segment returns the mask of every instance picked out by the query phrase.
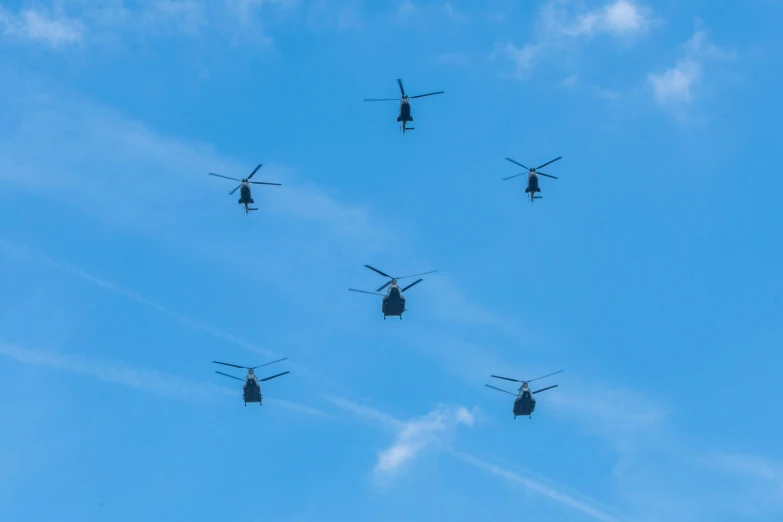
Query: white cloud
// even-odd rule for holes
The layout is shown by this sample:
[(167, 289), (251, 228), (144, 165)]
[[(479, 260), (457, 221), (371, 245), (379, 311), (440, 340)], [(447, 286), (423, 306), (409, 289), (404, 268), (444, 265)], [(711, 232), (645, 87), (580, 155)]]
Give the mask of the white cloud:
[(407, 466), (427, 448), (443, 448), (456, 428), (461, 425), (472, 426), (474, 422), (474, 415), (464, 407), (439, 406), (423, 416), (406, 421), (402, 421), (380, 411), (340, 398), (335, 398), (332, 402), (362, 418), (379, 422), (396, 431), (395, 442), (389, 447), (379, 452), (377, 461), (373, 469), (374, 475), (378, 478), (391, 478), (397, 472)]
[(709, 61), (722, 61), (734, 59), (736, 55), (733, 51), (728, 51), (717, 46), (710, 41), (707, 34), (704, 30), (697, 30), (694, 34), (682, 47), (683, 57), (672, 67), (662, 72), (648, 74), (648, 81), (652, 88), (654, 97), (660, 105), (681, 104), (688, 104), (692, 102), (695, 96), (695, 92), (701, 82), (705, 63)]
[(675, 102), (690, 103), (693, 98), (693, 90), (696, 84), (701, 79), (701, 67), (699, 63), (691, 59), (683, 59), (673, 67), (659, 74), (651, 73), (648, 77), (653, 89), (655, 98), (659, 103), (664, 104)]
[(21, 11), (17, 14), (10, 13), (0, 6), (0, 28), (4, 36), (17, 40), (40, 42), (56, 48), (64, 45), (77, 43), (82, 40), (83, 26), (80, 21), (63, 16), (56, 17), (45, 12), (29, 9)]
[(604, 522), (618, 522), (623, 519), (614, 514), (610, 513), (611, 510), (590, 499), (580, 499), (573, 495), (565, 492), (560, 488), (548, 485), (541, 481), (535, 480), (501, 467), (462, 453), (453, 453), (461, 460), (483, 470), (517, 484), (570, 508), (578, 511), (596, 520)]
[(551, 2), (545, 6), (542, 12), (542, 18), (549, 34), (559, 34), (571, 38), (588, 37), (603, 33), (625, 38), (643, 33), (651, 24), (650, 9), (642, 5), (628, 0), (617, 0), (595, 9), (578, 14), (574, 14), (571, 10), (568, 2), (559, 1)]
[(412, 460), (427, 447), (441, 445), (452, 430), (459, 425), (473, 426), (473, 415), (462, 406), (454, 408), (448, 407), (439, 407), (424, 416), (405, 422), (398, 431), (395, 442), (392, 446), (380, 452), (377, 463), (374, 468), (374, 472), (381, 475), (394, 473)]
[[(572, 0), (551, 0), (542, 6), (535, 24), (537, 35), (532, 41), (520, 47), (510, 42), (494, 52), (492, 56), (502, 55), (513, 63), (516, 79), (526, 79), (539, 62), (561, 60), (570, 53), (581, 40), (601, 34), (607, 34), (627, 43), (631, 43), (646, 32), (652, 23), (651, 9), (641, 4), (627, 0), (616, 0), (597, 8), (579, 13), (575, 11)], [(614, 98), (612, 91), (599, 88), (590, 89), (603, 97)]]
[(508, 42), (496, 50), (491, 57), (494, 58), (500, 55), (511, 61), (514, 68), (514, 76), (521, 79), (527, 77), (536, 64), (540, 56), (546, 47), (544, 44), (528, 44), (521, 48), (516, 47), (513, 43)]

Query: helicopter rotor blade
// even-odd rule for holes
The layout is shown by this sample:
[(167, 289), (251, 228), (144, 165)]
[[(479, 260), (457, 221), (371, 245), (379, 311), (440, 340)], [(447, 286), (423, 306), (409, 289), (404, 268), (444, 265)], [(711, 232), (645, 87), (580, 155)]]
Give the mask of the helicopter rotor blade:
[(363, 101), (368, 102), (387, 101), (399, 101), (399, 99), (395, 98), (391, 98), (387, 99), (363, 99)]
[(216, 373), (227, 377), (241, 381), (245, 381), (245, 379), (240, 378), (223, 372), (217, 371), (214, 372)]
[(427, 96), (428, 96), (445, 93), (445, 91), (437, 91), (439, 92), (435, 92), (424, 94), (408, 97), (411, 99), (424, 97)]
[(519, 174), (514, 175), (504, 178), (502, 178), (503, 181), (508, 180), (516, 177), (521, 176), (528, 173), (521, 173)]
[(489, 377), (501, 379), (514, 382), (526, 382), (519, 380), (505, 377), (494, 375), (492, 375)]
[(536, 394), (550, 389), (558, 387), (560, 385), (555, 385), (545, 388), (532, 392), (532, 394)]
[(290, 371), (286, 371), (263, 379), (259, 379), (259, 382), (262, 382), (267, 381), (280, 376), (290, 373)]
[(419, 279), (407, 286), (401, 289), (400, 292), (402, 293), (424, 280), (420, 278), (421, 279)]
[(557, 177), (547, 174), (540, 172), (537, 171), (536, 174), (555, 179), (559, 179)]
[(397, 79), (398, 84), (401, 91), (401, 95), (404, 97), (405, 96), (405, 92), (403, 86), (402, 81), (401, 79)]
[(240, 184), (239, 186), (238, 186), (230, 192), (229, 191), (229, 195), (231, 195), (237, 191), (241, 186)]
[(409, 275), (398, 277), (395, 279), (401, 279), (419, 276), (434, 273), (438, 271), (436, 270), (426, 272), (417, 274)]
[(557, 161), (560, 159), (562, 159), (562, 157), (558, 157), (540, 166), (535, 168), (534, 170), (537, 170)]
[(565, 370), (561, 370), (541, 377), (539, 377), (528, 381), (526, 382), (531, 382), (539, 380), (544, 378), (549, 377), (556, 374), (562, 373)]
[(286, 357), (273, 361), (260, 365), (250, 368), (251, 369), (255, 370), (255, 369), (269, 365), (289, 359), (287, 358), (289, 357)]
[(499, 391), (512, 395), (517, 396), (517, 394), (509, 391), (492, 386), (488, 384), (485, 384), (485, 386), (495, 390)]
[(235, 178), (230, 177), (210, 172), (210, 173), (207, 174), (210, 175), (227, 179), (237, 181), (242, 181), (242, 180)]
[(367, 294), (372, 295), (382, 296), (385, 297), (385, 294), (381, 294), (379, 293), (366, 291), (355, 289), (349, 288), (348, 290), (350, 291)]
[(515, 164), (527, 170), (531, 170), (531, 169), (512, 159), (507, 157), (506, 160)]
[(248, 367), (242, 366), (229, 363), (222, 362), (218, 361), (211, 361), (214, 363), (241, 369), (251, 369)]
[(380, 292), (381, 291), (391, 284), (393, 282), (390, 280), (376, 290), (376, 292)]
[(256, 172), (261, 168), (262, 164), (259, 164), (247, 178), (248, 180), (253, 177)]
[(256, 184), (265, 185), (269, 185), (280, 186), (283, 184), (279, 183), (263, 182), (254, 182), (250, 181), (249, 183)]
[(375, 268), (368, 265), (363, 265), (367, 268), (385, 277), (392, 279), (392, 276), (389, 275)]

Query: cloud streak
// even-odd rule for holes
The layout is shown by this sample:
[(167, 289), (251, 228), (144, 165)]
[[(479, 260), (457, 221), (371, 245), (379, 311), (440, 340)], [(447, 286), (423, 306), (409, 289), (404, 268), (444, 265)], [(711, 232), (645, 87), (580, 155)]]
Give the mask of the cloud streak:
[(14, 14), (0, 6), (0, 31), (5, 37), (13, 40), (40, 43), (53, 48), (59, 48), (67, 45), (81, 42), (84, 29), (80, 21), (64, 16), (54, 16), (43, 10), (26, 9)]
[(723, 61), (735, 59), (736, 53), (723, 49), (712, 43), (705, 30), (697, 30), (693, 35), (682, 47), (682, 56), (675, 65), (661, 72), (653, 72), (648, 74), (647, 80), (652, 89), (655, 100), (661, 105), (665, 106), (690, 104), (694, 99), (696, 90), (701, 82), (705, 63), (709, 61)]
[(335, 405), (363, 419), (381, 423), (386, 427), (396, 432), (394, 444), (378, 452), (377, 460), (372, 472), (376, 478), (387, 479), (394, 477), (396, 473), (409, 466), (421, 453), (430, 448), (442, 449), (457, 427), (461, 425), (471, 427), (474, 422), (474, 415), (463, 406), (456, 407), (440, 405), (423, 416), (404, 421), (369, 407), (339, 397), (331, 399)]
[(45, 255), (35, 253), (27, 247), (7, 242), (0, 239), (0, 250), (7, 256), (25, 260), (32, 260), (79, 278), (144, 306), (150, 308), (163, 315), (173, 319), (192, 329), (204, 332), (248, 350), (270, 357), (280, 357), (279, 353), (256, 345), (241, 338), (236, 337), (210, 325), (197, 321), (186, 315), (179, 313), (148, 299), (137, 293), (100, 278), (72, 265), (57, 261)]
[(236, 391), (221, 387), (201, 383), (185, 379), (178, 376), (150, 369), (133, 367), (119, 361), (91, 360), (80, 356), (68, 355), (20, 347), (12, 344), (0, 342), (0, 354), (24, 364), (47, 367), (91, 377), (109, 383), (118, 384), (158, 396), (183, 399), (207, 400), (222, 395), (236, 394)]
[(581, 500), (556, 488), (547, 485), (543, 483), (520, 475), (512, 471), (465, 454), (454, 452), (455, 456), (464, 462), (497, 476), (522, 486), (549, 499), (603, 522), (619, 522), (622, 518), (610, 513), (608, 509), (598, 506), (596, 502)]

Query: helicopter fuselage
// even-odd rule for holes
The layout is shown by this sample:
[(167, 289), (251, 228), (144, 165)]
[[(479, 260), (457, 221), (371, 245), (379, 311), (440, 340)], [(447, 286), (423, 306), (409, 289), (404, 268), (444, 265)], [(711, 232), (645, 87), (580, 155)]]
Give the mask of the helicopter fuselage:
[(384, 317), (391, 316), (401, 316), (405, 310), (405, 305), (406, 299), (402, 294), (399, 287), (395, 285), (391, 285), (387, 295), (383, 298), (382, 305), (382, 310)]
[(410, 103), (407, 97), (403, 97), (405, 98), (401, 99), (400, 106), (399, 115), (397, 119), (398, 122), (412, 122), (413, 120), (411, 113)]
[(530, 172), (528, 175), (528, 184), (525, 192), (533, 194), (541, 191), (539, 187), (538, 177), (536, 173)]
[(254, 377), (248, 377), (245, 382), (243, 386), (243, 397), (245, 404), (250, 403), (257, 403), (261, 404), (262, 400), (261, 388), (256, 378)]
[(239, 204), (250, 204), (255, 203), (251, 195), (251, 191), (250, 187), (248, 183), (243, 183), (240, 188), (240, 197), (238, 201)]
[(522, 389), (519, 395), (514, 401), (513, 410), (514, 417), (519, 416), (530, 416), (535, 408), (536, 401), (533, 397), (529, 389)]

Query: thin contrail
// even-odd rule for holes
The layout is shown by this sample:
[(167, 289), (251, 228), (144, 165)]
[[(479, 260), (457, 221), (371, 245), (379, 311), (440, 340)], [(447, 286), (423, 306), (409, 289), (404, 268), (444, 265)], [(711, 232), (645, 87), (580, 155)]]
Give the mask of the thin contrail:
[[(281, 354), (272, 350), (259, 346), (244, 339), (237, 337), (205, 323), (196, 320), (187, 315), (175, 311), (165, 306), (148, 299), (138, 293), (98, 277), (70, 264), (55, 260), (45, 254), (33, 252), (29, 247), (8, 242), (0, 239), (0, 250), (10, 257), (27, 258), (61, 271), (78, 277), (88, 282), (150, 308), (165, 316), (169, 317), (192, 329), (201, 331), (245, 349), (265, 356), (279, 358)], [(329, 379), (318, 375), (294, 362), (289, 364), (299, 372), (316, 377), (326, 384), (333, 384)]]

